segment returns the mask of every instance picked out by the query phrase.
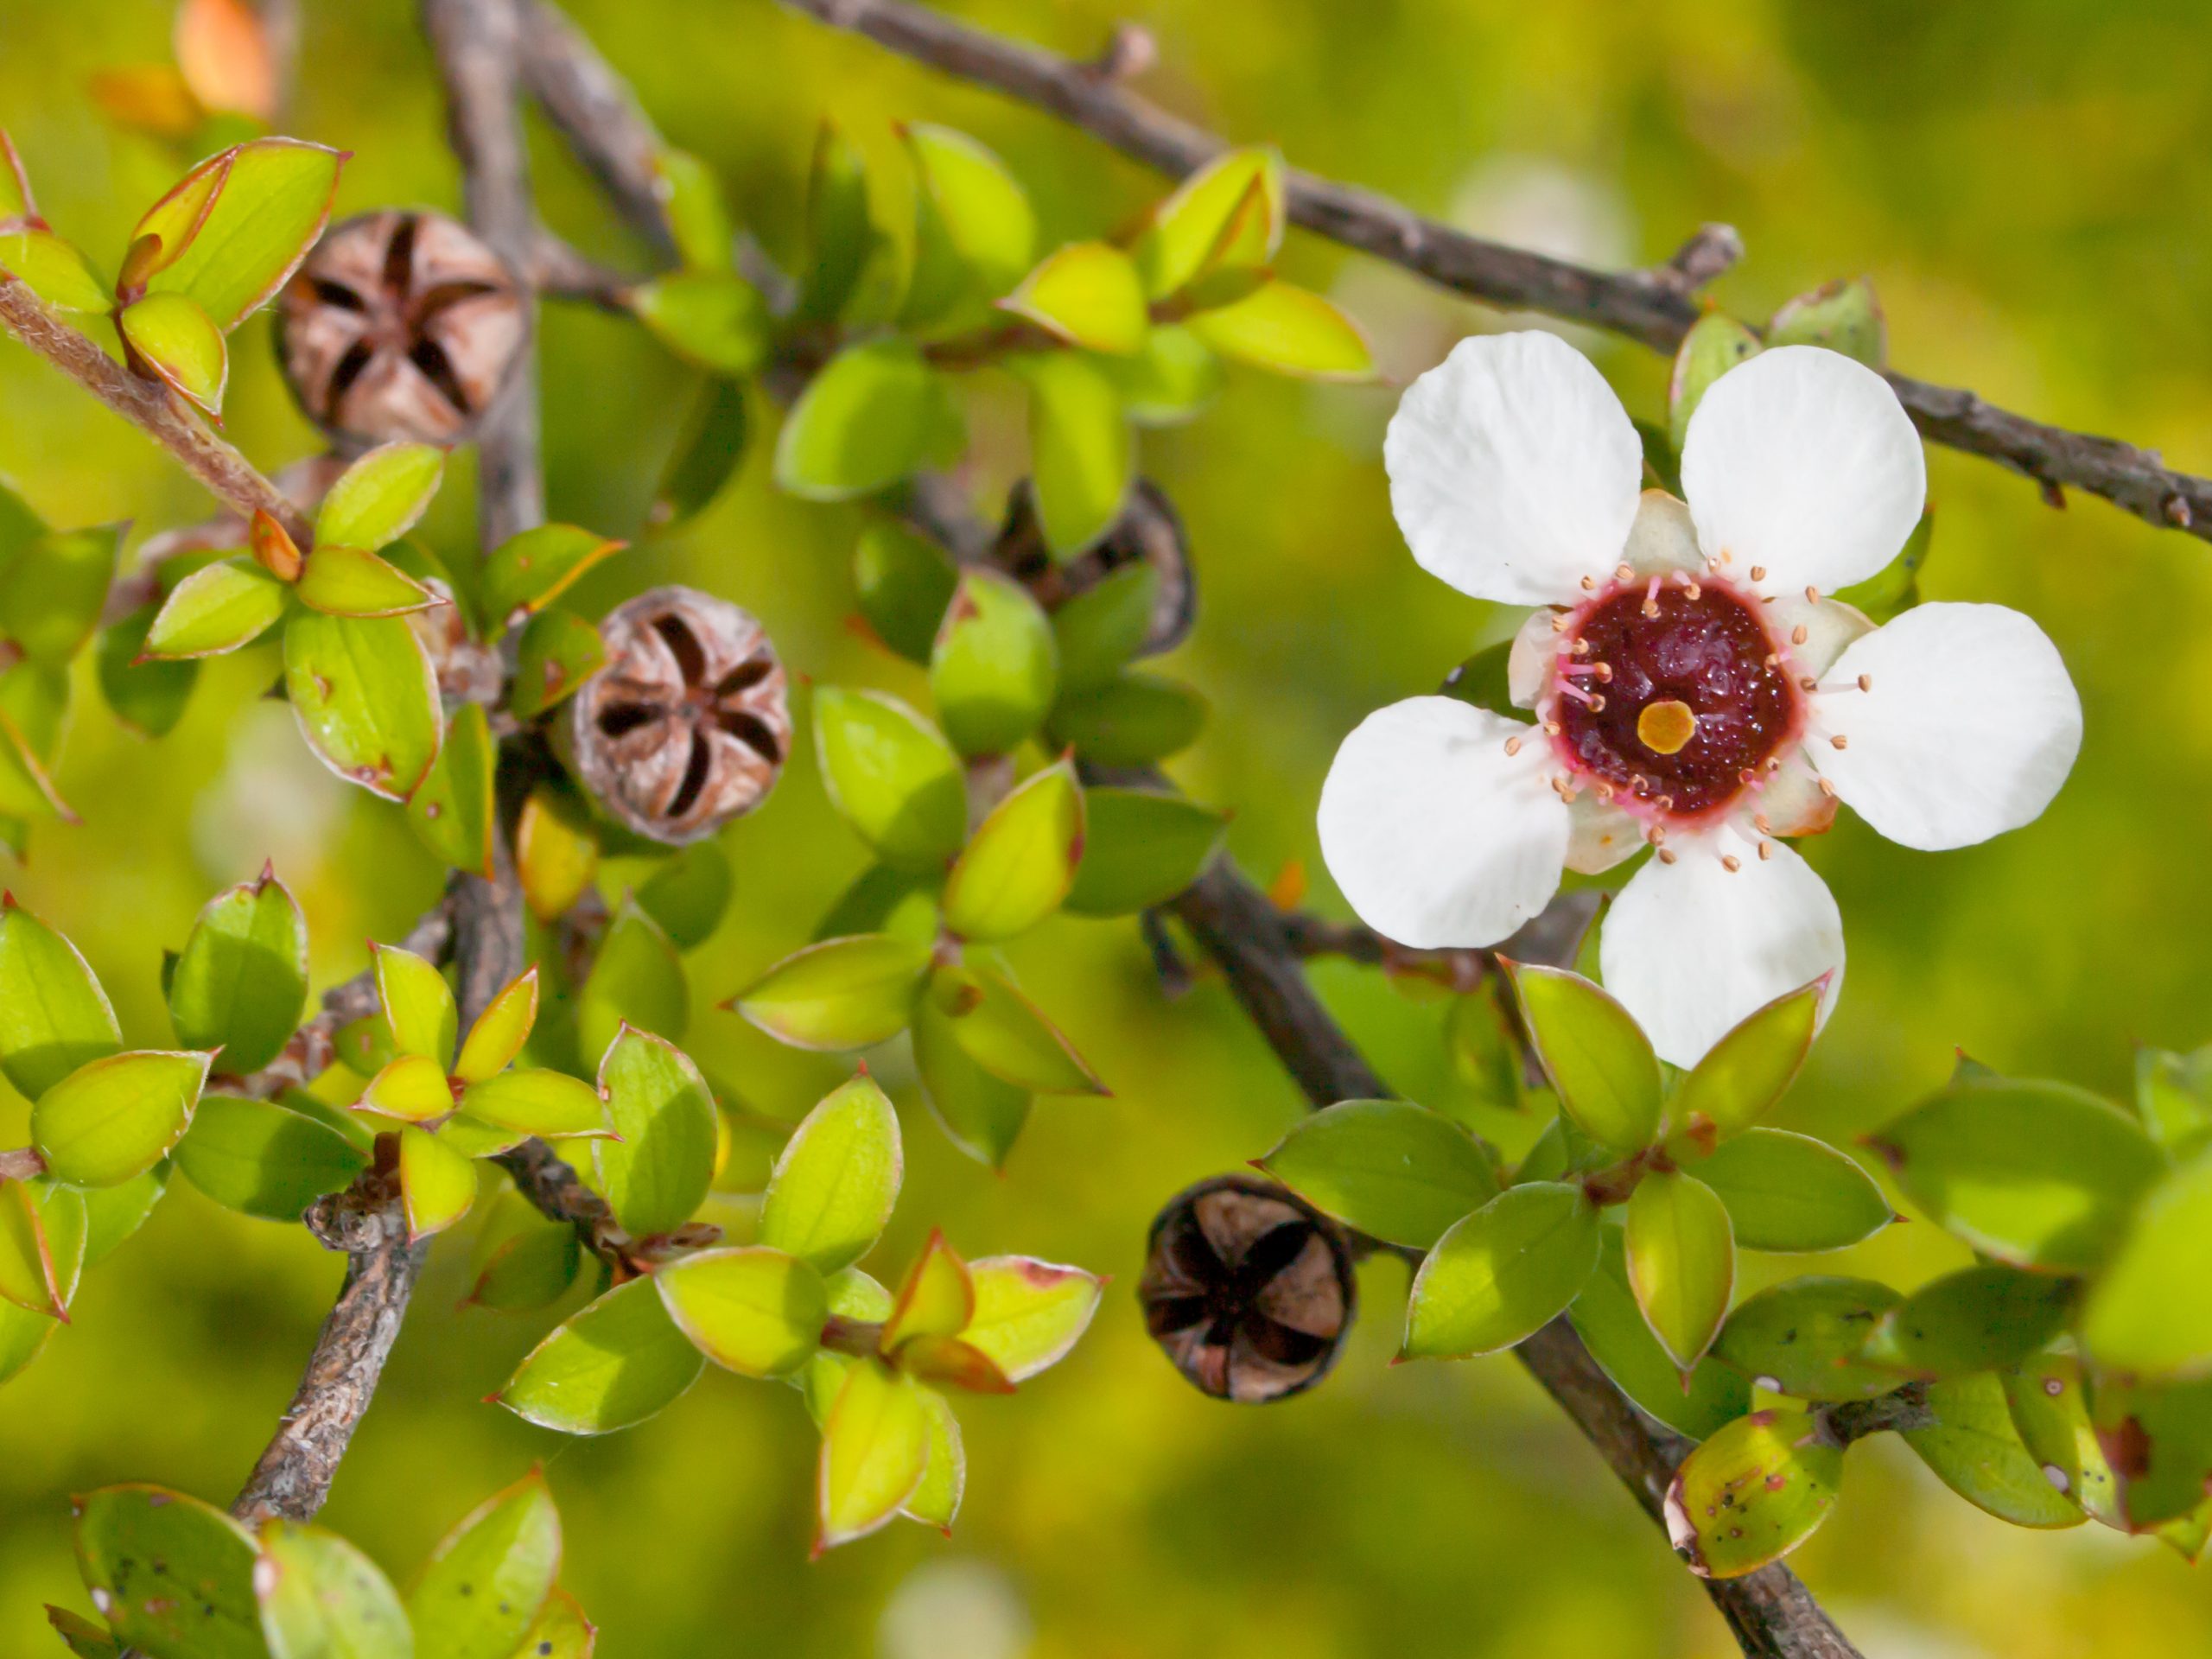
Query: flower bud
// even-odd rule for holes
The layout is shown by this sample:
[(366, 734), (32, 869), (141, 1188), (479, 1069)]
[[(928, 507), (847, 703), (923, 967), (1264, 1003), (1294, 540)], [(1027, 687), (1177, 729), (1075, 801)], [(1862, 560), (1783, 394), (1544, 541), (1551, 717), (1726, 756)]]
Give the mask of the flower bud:
[(277, 311), (277, 353), (289, 384), (306, 414), (335, 440), (360, 448), (404, 439), (449, 445), (462, 441), (506, 382), (522, 354), (529, 332), (528, 299), (514, 274), (497, 253), (460, 223), (435, 213), (386, 210), (347, 219), (329, 230), (284, 289)]
[(612, 611), (601, 626), (607, 660), (575, 696), (569, 716), (570, 747), (581, 780), (608, 814), (637, 834), (669, 844), (696, 841), (760, 804), (775, 783), (789, 750), (791, 734), (785, 670), (758, 620), (732, 603), (689, 588), (671, 586), (650, 590)]
[(1198, 1184), (1172, 1200), (1154, 1222), (1139, 1297), (1150, 1333), (1187, 1379), (1208, 1395), (1240, 1402), (1263, 1404), (1313, 1386), (1331, 1370), (1351, 1326), (1356, 1306), (1356, 1283), (1349, 1243), (1340, 1227), (1273, 1181), (1232, 1174)]

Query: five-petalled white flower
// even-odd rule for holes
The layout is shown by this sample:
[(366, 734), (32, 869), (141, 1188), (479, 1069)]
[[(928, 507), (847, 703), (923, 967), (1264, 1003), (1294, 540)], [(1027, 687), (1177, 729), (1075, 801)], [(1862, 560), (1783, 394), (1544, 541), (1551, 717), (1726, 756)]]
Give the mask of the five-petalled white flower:
[(1321, 795), (1318, 828), (1327, 867), (1365, 922), (1411, 947), (1485, 946), (1504, 940), (1554, 895), (1563, 868), (1596, 873), (1653, 848), (1612, 906), (1600, 940), (1600, 971), (1669, 1061), (1687, 1066), (1758, 1006), (1828, 973), (1833, 997), (1845, 957), (1840, 918), (1825, 883), (1781, 838), (1826, 830), (1840, 798), (1890, 840), (1929, 851), (1974, 843), (2033, 820), (2063, 785), (2080, 745), (2081, 705), (2056, 649), (2033, 620), (1993, 604), (1922, 603), (1881, 626), (1824, 594), (1878, 573), (1899, 551), (1923, 511), (1926, 477), (1919, 437), (1887, 383), (1850, 358), (1807, 346), (1765, 351), (1716, 380), (1694, 410), (1681, 457), (1686, 503), (1640, 486), (1643, 452), (1628, 416), (1594, 366), (1554, 335), (1522, 333), (1469, 339), (1408, 389), (1389, 427), (1384, 451), (1395, 514), (1419, 563), (1470, 595), (1537, 608), (1513, 643), (1509, 675), (1514, 703), (1535, 713), (1533, 726), (1447, 696), (1415, 696), (1371, 715), (1341, 745)]

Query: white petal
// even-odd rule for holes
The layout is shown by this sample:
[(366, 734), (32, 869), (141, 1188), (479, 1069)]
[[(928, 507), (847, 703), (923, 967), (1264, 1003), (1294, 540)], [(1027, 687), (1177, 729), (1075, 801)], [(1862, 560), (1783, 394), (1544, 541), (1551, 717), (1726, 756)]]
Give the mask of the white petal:
[[(2082, 719), (2080, 701), (2056, 648), (2031, 619), (2005, 607), (1986, 604), (1929, 603), (1909, 610), (1846, 649), (1827, 677), (1841, 689), (1816, 696), (1807, 753), (1847, 804), (1888, 839), (1927, 851), (1970, 845), (2031, 822), (2048, 805), (2065, 780), (2080, 747)], [(1853, 683), (1863, 673), (1872, 689), (1860, 692)], [(1834, 748), (1829, 735), (1846, 738), (1847, 747)]]
[(1780, 767), (1763, 774), (1757, 791), (1750, 797), (1750, 821), (1757, 830), (1758, 819), (1764, 819), (1766, 835), (1793, 837), (1823, 833), (1831, 827), (1837, 808), (1837, 798), (1825, 790), (1805, 748), (1800, 745), (1778, 755)]
[[(1641, 1022), (1662, 1058), (1679, 1066), (1692, 1066), (1727, 1031), (1765, 1003), (1825, 974), (1834, 973), (1822, 1011), (1831, 1006), (1840, 984), (1845, 954), (1840, 913), (1823, 880), (1793, 850), (1777, 842), (1762, 861), (1754, 842), (1724, 827), (1707, 836), (1669, 843), (1677, 858), (1671, 865), (1654, 858), (1629, 881), (1605, 920), (1599, 950), (1605, 985)], [(1724, 855), (1736, 858), (1739, 868), (1731, 872), (1721, 861)]]
[(1408, 389), (1390, 423), (1383, 448), (1394, 512), (1416, 561), (1467, 594), (1510, 603), (1573, 603), (1582, 575), (1601, 575), (1617, 564), (1637, 509), (1643, 461), (1641, 442), (1615, 394), (1589, 360), (1551, 334), (1528, 332), (1469, 338)]
[[(1548, 747), (1534, 728), (1451, 698), (1426, 696), (1389, 706), (1367, 717), (1342, 743), (1323, 788), (1319, 811), (1319, 839), (1326, 865), (1353, 907), (1367, 924), (1402, 944), (1420, 948), (1486, 946), (1506, 938), (1544, 906), (1557, 887), (1569, 839), (1570, 811), (1547, 783)], [(1508, 756), (1503, 746), (1516, 735), (1523, 740), (1518, 755)]]
[(1680, 570), (1703, 575), (1707, 560), (1697, 539), (1694, 521), (1685, 503), (1662, 490), (1650, 489), (1642, 492), (1637, 510), (1620, 558), (1639, 577), (1669, 575)]
[(1783, 346), (1747, 359), (1713, 385), (1694, 412), (1683, 446), (1681, 474), (1703, 550), (1738, 580), (1759, 566), (1765, 592), (1838, 588), (1874, 575), (1896, 556), (1920, 518), (1926, 495), (1924, 459), (1918, 435), (1889, 385), (1876, 372), (1839, 353), (1811, 346)]
[(1638, 820), (1618, 805), (1604, 804), (1592, 789), (1580, 790), (1569, 804), (1571, 835), (1565, 861), (1567, 868), (1581, 874), (1596, 874), (1613, 868), (1644, 847), (1643, 830)]
[(1532, 611), (1514, 637), (1508, 655), (1508, 691), (1515, 706), (1531, 709), (1546, 689), (1560, 652), (1560, 633), (1552, 626), (1560, 612), (1548, 607)]

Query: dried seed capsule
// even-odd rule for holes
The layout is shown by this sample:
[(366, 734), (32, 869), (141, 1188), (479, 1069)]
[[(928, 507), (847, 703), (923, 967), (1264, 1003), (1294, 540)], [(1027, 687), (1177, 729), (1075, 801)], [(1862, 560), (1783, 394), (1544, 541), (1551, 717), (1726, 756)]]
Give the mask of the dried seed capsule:
[(1147, 479), (1136, 481), (1120, 518), (1096, 545), (1065, 564), (1055, 561), (1047, 550), (1035, 514), (1033, 493), (1027, 480), (1016, 486), (1010, 500), (1007, 521), (990, 552), (991, 560), (1025, 584), (1048, 612), (1089, 589), (1114, 572), (1136, 562), (1149, 564), (1159, 578), (1150, 627), (1137, 656), (1156, 655), (1170, 650), (1187, 637), (1195, 620), (1196, 591), (1184, 527), (1167, 496)]
[(1348, 1242), (1340, 1228), (1275, 1183), (1234, 1174), (1200, 1183), (1173, 1199), (1154, 1223), (1139, 1295), (1150, 1333), (1187, 1379), (1209, 1395), (1254, 1404), (1280, 1399), (1314, 1385), (1332, 1366), (1351, 1325), (1356, 1305), (1356, 1285)]
[(570, 735), (577, 772), (601, 806), (626, 828), (668, 844), (695, 841), (758, 805), (772, 787), (789, 751), (791, 733), (785, 671), (758, 620), (732, 603), (689, 588), (672, 586), (652, 589), (612, 611), (601, 626), (607, 659), (572, 702)]
[(441, 213), (387, 210), (346, 219), (328, 231), (284, 289), (278, 309), (278, 356), (295, 395), (308, 415), (336, 440), (361, 447), (404, 439), (450, 445), (464, 439), (519, 362), (530, 327), (527, 296), (505, 262), (465, 226)]

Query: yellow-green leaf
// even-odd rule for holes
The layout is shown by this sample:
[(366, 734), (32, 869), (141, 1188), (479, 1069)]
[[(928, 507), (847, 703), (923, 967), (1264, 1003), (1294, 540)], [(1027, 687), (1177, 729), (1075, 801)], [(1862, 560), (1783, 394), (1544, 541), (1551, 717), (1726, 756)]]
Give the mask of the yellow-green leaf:
[(695, 1252), (662, 1269), (653, 1277), (668, 1314), (701, 1352), (727, 1369), (753, 1377), (782, 1376), (798, 1369), (817, 1351), (828, 1310), (822, 1275), (809, 1263), (775, 1248), (755, 1246)]

